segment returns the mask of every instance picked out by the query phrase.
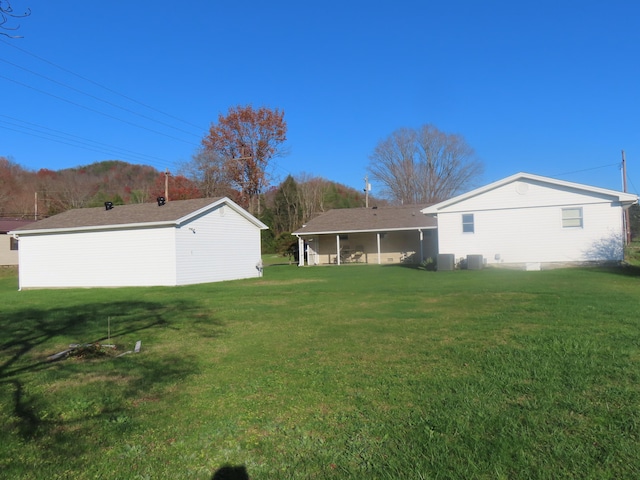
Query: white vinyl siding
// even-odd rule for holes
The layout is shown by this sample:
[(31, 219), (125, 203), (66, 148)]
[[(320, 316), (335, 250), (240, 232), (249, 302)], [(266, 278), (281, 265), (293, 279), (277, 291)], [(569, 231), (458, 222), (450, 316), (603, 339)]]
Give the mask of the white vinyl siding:
[(527, 180), (503, 185), (444, 208), (446, 211), (475, 212), (486, 209), (493, 210), (497, 208), (501, 209), (526, 208), (533, 206), (567, 207), (572, 206), (585, 206), (586, 204), (603, 202), (610, 203), (612, 198), (602, 193), (574, 189), (562, 186), (552, 186), (548, 184), (531, 180)]
[(177, 283), (181, 285), (247, 278), (259, 276), (259, 270), (255, 267), (261, 258), (260, 229), (231, 208), (221, 206), (205, 215), (195, 219), (177, 229)]
[[(471, 254), (481, 254), (488, 264), (494, 263), (515, 264), (533, 262), (551, 263), (614, 260), (623, 260), (622, 209), (612, 198), (598, 193), (591, 195), (584, 191), (532, 182), (525, 188), (507, 184), (443, 208), (438, 213), (438, 244), (441, 252), (454, 254), (457, 260)], [(475, 225), (486, 226), (481, 230), (475, 227), (475, 233), (471, 235), (461, 232), (461, 214), (473, 210)], [(574, 205), (581, 205), (580, 228), (561, 228), (560, 211), (566, 208), (571, 214), (569, 222), (577, 226), (578, 219)]]
[(260, 231), (264, 225), (233, 204), (213, 204), (180, 220), (175, 224), (148, 226), (138, 224), (130, 227), (107, 227), (103, 230), (96, 230), (24, 233), (20, 235), (19, 264), (19, 288), (115, 287), (126, 286), (172, 286), (256, 277), (261, 273), (256, 267), (261, 257)]
[(95, 287), (166, 285), (175, 285), (175, 249), (170, 247), (174, 242), (174, 227), (163, 228), (130, 229), (103, 231), (66, 233), (41, 235), (25, 235), (20, 238), (19, 262), (20, 278), (20, 288)]

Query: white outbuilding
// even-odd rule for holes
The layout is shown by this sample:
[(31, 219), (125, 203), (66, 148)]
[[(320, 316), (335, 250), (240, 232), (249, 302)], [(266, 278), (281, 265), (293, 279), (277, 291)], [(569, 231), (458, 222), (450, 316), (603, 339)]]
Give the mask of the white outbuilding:
[(228, 198), (224, 197), (174, 201), (113, 206), (107, 202), (104, 207), (71, 210), (8, 232), (19, 243), (19, 289), (46, 288), (149, 286), (176, 286), (257, 277), (261, 275), (261, 230), (268, 229), (266, 225)]

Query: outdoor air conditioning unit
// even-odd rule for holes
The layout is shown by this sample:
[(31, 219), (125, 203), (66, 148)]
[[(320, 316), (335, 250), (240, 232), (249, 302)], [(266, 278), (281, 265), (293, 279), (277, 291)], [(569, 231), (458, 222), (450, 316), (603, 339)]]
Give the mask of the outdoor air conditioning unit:
[(455, 266), (455, 254), (438, 254), (437, 259), (437, 271), (450, 271), (454, 270)]
[(467, 269), (472, 270), (480, 270), (483, 268), (484, 264), (484, 260), (482, 255), (467, 255)]

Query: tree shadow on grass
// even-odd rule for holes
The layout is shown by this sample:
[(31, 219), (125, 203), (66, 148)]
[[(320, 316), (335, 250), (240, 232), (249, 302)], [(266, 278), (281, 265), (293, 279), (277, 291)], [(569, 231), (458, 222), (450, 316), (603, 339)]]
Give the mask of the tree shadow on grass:
[(616, 268), (616, 273), (627, 276), (640, 277), (640, 266), (639, 266), (624, 264)]
[(626, 264), (604, 265), (594, 267), (590, 267), (592, 271), (596, 271), (609, 273), (619, 275), (631, 277), (640, 277), (640, 267), (638, 266)]
[(237, 466), (226, 465), (215, 471), (211, 479), (212, 480), (249, 480), (249, 476), (245, 466), (241, 465)]
[[(132, 348), (135, 339), (153, 336), (156, 329), (180, 328), (172, 323), (174, 317), (197, 317), (201, 307), (187, 302), (172, 302), (122, 301), (109, 303), (89, 303), (66, 308), (26, 308), (10, 312), (0, 312), (0, 329), (3, 333), (0, 345), (0, 401), (11, 435), (21, 437), (11, 441), (16, 447), (24, 441), (52, 454), (76, 458), (93, 446), (96, 426), (131, 428), (130, 415), (132, 406), (138, 401), (149, 401), (150, 396), (161, 394), (164, 389), (199, 371), (198, 360), (187, 353), (146, 356), (139, 354), (116, 358), (115, 355), (102, 359), (75, 360), (51, 362), (46, 357), (68, 343), (104, 342), (107, 338), (107, 318), (118, 318), (109, 335), (110, 343), (121, 343)], [(220, 323), (210, 319), (210, 337), (220, 330)], [(86, 392), (87, 382), (91, 382), (91, 390), (84, 399), (82, 393), (75, 397), (69, 392)], [(69, 399), (78, 404), (69, 406)], [(61, 402), (59, 396), (68, 403)]]
[(624, 258), (624, 246), (623, 237), (618, 234), (612, 234), (595, 242), (587, 249), (583, 253), (587, 260), (594, 263), (599, 270), (620, 275), (635, 277), (640, 276), (640, 267), (621, 262), (616, 259)]

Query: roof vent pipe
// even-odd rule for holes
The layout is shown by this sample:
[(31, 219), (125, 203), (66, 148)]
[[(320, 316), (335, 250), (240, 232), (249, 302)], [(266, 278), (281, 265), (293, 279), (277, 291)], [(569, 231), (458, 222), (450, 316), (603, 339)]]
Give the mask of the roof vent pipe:
[(165, 205), (166, 201), (165, 197), (161, 196), (160, 195), (157, 199), (158, 206), (162, 206)]
[(104, 201), (105, 210), (108, 210), (106, 211), (113, 209), (113, 203), (109, 201), (105, 202)]

